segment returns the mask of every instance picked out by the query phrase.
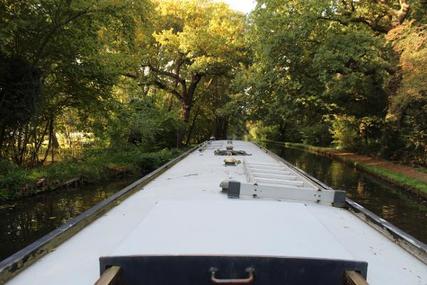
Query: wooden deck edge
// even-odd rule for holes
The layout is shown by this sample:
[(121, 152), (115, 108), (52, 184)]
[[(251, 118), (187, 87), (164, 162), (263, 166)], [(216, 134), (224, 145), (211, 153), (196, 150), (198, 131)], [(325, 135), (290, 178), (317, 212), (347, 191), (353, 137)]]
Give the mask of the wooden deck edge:
[(345, 285), (368, 285), (367, 281), (361, 275), (361, 274), (355, 271), (347, 271), (346, 270), (344, 280), (345, 278)]
[(120, 276), (121, 268), (118, 266), (112, 266), (103, 273), (100, 278), (96, 281), (94, 285), (119, 285), (120, 280)]
[(0, 262), (0, 284), (3, 284), (33, 264), (33, 263), (52, 251), (67, 240), (75, 235), (85, 227), (100, 217), (108, 211), (119, 204), (127, 198), (138, 191), (144, 186), (159, 176), (164, 172), (182, 160), (195, 150), (199, 148), (201, 144), (194, 147), (172, 160), (148, 174), (104, 200), (70, 220), (66, 223), (12, 255)]

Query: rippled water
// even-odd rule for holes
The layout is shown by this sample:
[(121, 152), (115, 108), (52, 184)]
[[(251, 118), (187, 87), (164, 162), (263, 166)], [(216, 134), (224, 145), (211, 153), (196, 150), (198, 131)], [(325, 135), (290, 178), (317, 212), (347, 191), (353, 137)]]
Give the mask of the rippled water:
[(417, 198), (401, 189), (387, 184), (371, 176), (357, 170), (341, 162), (325, 157), (313, 154), (299, 150), (286, 148), (278, 145), (270, 145), (269, 148), (292, 164), (299, 168), (335, 189), (345, 190), (350, 198), (359, 203), (368, 209), (392, 223), (421, 241), (427, 244), (427, 201), (423, 201)]

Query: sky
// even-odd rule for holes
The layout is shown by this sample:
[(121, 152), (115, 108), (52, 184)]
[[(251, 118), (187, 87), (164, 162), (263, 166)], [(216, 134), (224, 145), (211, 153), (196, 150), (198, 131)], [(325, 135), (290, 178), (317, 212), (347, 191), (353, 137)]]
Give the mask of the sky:
[(256, 3), (256, 1), (254, 0), (221, 0), (224, 2), (230, 5), (230, 7), (236, 10), (240, 11), (244, 13), (248, 13), (255, 7)]

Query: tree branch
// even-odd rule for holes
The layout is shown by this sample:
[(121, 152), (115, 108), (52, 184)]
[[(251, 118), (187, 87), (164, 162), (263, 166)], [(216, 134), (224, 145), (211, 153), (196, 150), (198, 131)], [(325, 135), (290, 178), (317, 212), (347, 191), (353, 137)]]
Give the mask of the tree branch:
[(185, 80), (178, 75), (180, 74), (176, 74), (165, 70), (162, 70), (151, 65), (147, 65), (150, 69), (151, 70), (160, 75), (168, 76), (169, 77), (176, 80), (178, 82), (184, 85), (185, 85)]
[(169, 87), (166, 83), (162, 82), (159, 80), (154, 80), (152, 83), (159, 88), (166, 91), (175, 96), (176, 98), (182, 102), (184, 102), (184, 98), (174, 89)]
[[(410, 5), (408, 0), (399, 0), (400, 8), (395, 10), (386, 0), (373, 0), (369, 1), (375, 6), (371, 7), (367, 3), (368, 12), (364, 11), (363, 13), (356, 8), (362, 4), (355, 4), (353, 0), (340, 0), (344, 11), (338, 12), (334, 12), (333, 15), (327, 16), (322, 15), (317, 18), (319, 19), (337, 22), (343, 25), (347, 26), (352, 23), (361, 23), (370, 27), (373, 31), (381, 33), (387, 33), (392, 29), (403, 23), (409, 13)], [(369, 11), (374, 9), (376, 11)]]
[(188, 90), (188, 102), (186, 102), (187, 104), (190, 103), (190, 105), (193, 101), (194, 94), (197, 86), (201, 79), (202, 79), (203, 75), (199, 73), (197, 73), (192, 76), (192, 78), (191, 83)]
[(400, 9), (396, 12), (397, 20), (399, 24), (402, 24), (404, 20), (405, 20), (409, 13), (410, 7), (410, 5), (408, 1), (406, 0), (399, 0), (400, 5)]
[(389, 29), (367, 19), (363, 17), (354, 17), (352, 16), (343, 18), (333, 17), (329, 17), (319, 16), (318, 19), (323, 20), (331, 21), (340, 23), (342, 25), (347, 26), (351, 24), (352, 23), (359, 23), (364, 24), (370, 27), (373, 31), (382, 33), (386, 33), (390, 30)]
[(123, 76), (134, 79), (138, 79), (138, 75), (133, 73), (128, 72), (126, 73), (120, 74)]
[(77, 19), (89, 13), (89, 10), (85, 10), (79, 12), (74, 15), (71, 16), (63, 22), (53, 27), (44, 38), (35, 54), (34, 63), (34, 65), (37, 65), (41, 58), (45, 48), (49, 42), (51, 38), (55, 35), (55, 33), (59, 31), (59, 29)]

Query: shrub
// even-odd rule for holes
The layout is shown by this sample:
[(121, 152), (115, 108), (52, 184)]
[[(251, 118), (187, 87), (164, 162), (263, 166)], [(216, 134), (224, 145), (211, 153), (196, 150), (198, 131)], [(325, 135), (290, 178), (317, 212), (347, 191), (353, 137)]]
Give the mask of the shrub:
[(330, 130), (333, 139), (333, 143), (340, 149), (351, 150), (356, 150), (360, 144), (358, 133), (359, 126), (357, 121), (354, 116), (340, 115), (335, 115), (332, 122), (332, 126)]
[(94, 149), (86, 151), (80, 160), (70, 159), (55, 163), (51, 165), (28, 169), (20, 168), (13, 164), (7, 161), (0, 161), (0, 200), (8, 200), (13, 199), (30, 194), (36, 189), (35, 185), (41, 178), (45, 178), (49, 187), (51, 188), (72, 178), (79, 177), (83, 177), (90, 182), (96, 182), (102, 179), (110, 179), (118, 173), (129, 172), (141, 175), (152, 171), (181, 153), (181, 150), (173, 150), (165, 149), (154, 152), (144, 152), (143, 148), (135, 146), (118, 149), (110, 149), (98, 150)]
[(303, 137), (303, 143), (306, 144), (314, 145), (319, 146), (329, 146), (332, 140), (331, 134), (329, 131), (329, 127), (327, 124), (320, 122), (322, 123), (316, 123), (310, 126), (308, 126), (302, 129)]

